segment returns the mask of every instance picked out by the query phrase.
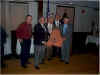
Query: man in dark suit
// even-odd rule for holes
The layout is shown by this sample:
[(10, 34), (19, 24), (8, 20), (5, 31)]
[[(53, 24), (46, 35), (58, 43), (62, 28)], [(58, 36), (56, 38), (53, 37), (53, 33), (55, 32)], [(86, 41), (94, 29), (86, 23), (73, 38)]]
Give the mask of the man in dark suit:
[(23, 21), (23, 23), (19, 25), (18, 29), (16, 30), (16, 34), (17, 38), (21, 44), (21, 56), (20, 54), (21, 58), (20, 56), (21, 61), (21, 65), (23, 68), (27, 68), (26, 64), (30, 63), (28, 61), (30, 49), (31, 41), (31, 39), (30, 39), (32, 35), (32, 23), (31, 25), (32, 20), (32, 16), (31, 15), (27, 15), (25, 21), (24, 23)]
[(47, 41), (48, 37), (47, 39), (46, 35), (48, 31), (47, 27), (45, 25), (45, 19), (46, 18), (42, 17), (39, 19), (39, 23), (35, 25), (34, 30), (34, 46), (35, 54), (34, 63), (35, 61), (34, 65), (36, 69), (40, 69), (39, 66), (39, 64), (43, 64), (44, 63), (45, 49), (44, 42)]
[(3, 68), (5, 67), (4, 56), (4, 45), (6, 42), (7, 35), (5, 30), (1, 25), (0, 27), (0, 34), (1, 34), (0, 38), (0, 42), (1, 54), (0, 52), (1, 56), (1, 66), (0, 67)]
[[(54, 25), (55, 28), (60, 28), (61, 24), (60, 17), (57, 13), (55, 16)], [(60, 57), (61, 55), (61, 48), (57, 47), (54, 46), (53, 49), (53, 57), (58, 56)]]
[(57, 13), (55, 16), (54, 25), (55, 27), (59, 28), (61, 24), (60, 17)]
[(61, 50), (61, 60), (65, 62), (67, 64), (69, 64), (70, 58), (70, 47), (71, 43), (72, 31), (72, 26), (73, 25), (69, 24), (70, 19), (67, 17), (65, 17), (64, 20), (64, 24), (62, 24), (60, 28), (62, 36), (63, 36), (65, 40), (64, 40)]

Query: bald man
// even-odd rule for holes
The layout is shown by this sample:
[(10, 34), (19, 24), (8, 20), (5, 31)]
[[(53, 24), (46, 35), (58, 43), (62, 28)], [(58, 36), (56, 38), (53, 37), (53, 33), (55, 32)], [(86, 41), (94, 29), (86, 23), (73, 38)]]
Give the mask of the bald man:
[(46, 39), (45, 35), (48, 31), (47, 27), (45, 25), (45, 18), (44, 17), (40, 17), (39, 22), (39, 23), (35, 25), (34, 30), (34, 44), (35, 56), (34, 60), (35, 64), (34, 63), (35, 68), (39, 70), (40, 69), (39, 64), (44, 64), (45, 48), (45, 47), (43, 43), (44, 41), (45, 43)]

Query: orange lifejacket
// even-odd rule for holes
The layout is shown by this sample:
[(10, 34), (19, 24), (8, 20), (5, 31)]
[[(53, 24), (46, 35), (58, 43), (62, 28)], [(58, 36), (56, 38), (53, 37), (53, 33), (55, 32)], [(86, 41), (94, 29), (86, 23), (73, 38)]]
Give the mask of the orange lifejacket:
[(56, 29), (53, 29), (52, 34), (51, 32), (49, 40), (44, 44), (46, 45), (50, 47), (50, 46), (54, 46), (61, 47), (64, 40), (64, 39), (61, 35), (61, 33), (59, 29), (58, 28), (54, 28)]

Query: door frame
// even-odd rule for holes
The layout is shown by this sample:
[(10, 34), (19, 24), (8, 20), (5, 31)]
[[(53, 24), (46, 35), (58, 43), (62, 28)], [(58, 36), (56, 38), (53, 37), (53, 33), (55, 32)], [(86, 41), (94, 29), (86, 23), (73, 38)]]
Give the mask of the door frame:
[(72, 28), (72, 32), (74, 32), (74, 28), (75, 22), (75, 7), (71, 6), (66, 6), (60, 5), (56, 5), (56, 13), (57, 11), (57, 7), (62, 7), (73, 8), (74, 10), (73, 22)]

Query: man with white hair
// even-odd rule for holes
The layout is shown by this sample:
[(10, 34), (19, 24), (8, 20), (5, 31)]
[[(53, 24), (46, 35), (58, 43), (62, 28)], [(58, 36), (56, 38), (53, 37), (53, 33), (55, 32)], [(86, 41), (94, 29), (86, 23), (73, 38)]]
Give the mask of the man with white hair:
[(40, 17), (39, 22), (39, 23), (35, 25), (34, 30), (34, 46), (35, 54), (34, 63), (35, 61), (34, 65), (36, 69), (40, 69), (38, 65), (40, 64), (44, 64), (45, 48), (45, 47), (43, 43), (47, 40), (46, 39), (45, 35), (48, 31), (47, 27), (45, 25), (45, 18), (44, 17)]

